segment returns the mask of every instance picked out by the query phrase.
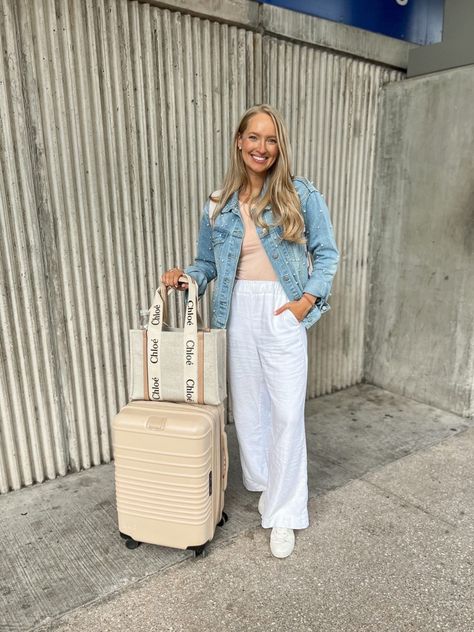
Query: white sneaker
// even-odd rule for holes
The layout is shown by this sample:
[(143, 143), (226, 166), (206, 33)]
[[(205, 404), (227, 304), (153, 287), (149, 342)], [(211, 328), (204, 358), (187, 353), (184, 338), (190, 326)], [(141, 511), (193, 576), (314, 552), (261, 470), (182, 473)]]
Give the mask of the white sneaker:
[(270, 541), (270, 547), (272, 555), (278, 558), (284, 558), (290, 555), (294, 548), (295, 542), (295, 538), (293, 529), (287, 528), (279, 528), (277, 527), (272, 529)]
[(261, 516), (262, 514), (263, 516), (264, 508), (264, 492), (262, 492), (258, 503), (258, 510)]

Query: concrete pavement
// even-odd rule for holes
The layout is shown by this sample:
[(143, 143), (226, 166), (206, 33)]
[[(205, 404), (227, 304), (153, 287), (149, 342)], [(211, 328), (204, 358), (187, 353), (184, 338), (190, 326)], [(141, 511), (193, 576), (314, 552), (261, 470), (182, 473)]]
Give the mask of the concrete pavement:
[(232, 519), (218, 532), (206, 558), (193, 561), (188, 553), (144, 545), (132, 552), (125, 548), (116, 532), (111, 466), (105, 466), (8, 495), (1, 499), (0, 536), (4, 550), (0, 560), (0, 630), (89, 630), (225, 631), (234, 632), (259, 630), (341, 632), (474, 631), (473, 544), (474, 526), (474, 422), (367, 385), (361, 385), (308, 403), (307, 428), (310, 475), (310, 529), (298, 532), (295, 553), (286, 560), (275, 560), (268, 550), (269, 531), (260, 528), (256, 506), (259, 497), (241, 488), (233, 428), (229, 428), (232, 455), (229, 490), (225, 504)]

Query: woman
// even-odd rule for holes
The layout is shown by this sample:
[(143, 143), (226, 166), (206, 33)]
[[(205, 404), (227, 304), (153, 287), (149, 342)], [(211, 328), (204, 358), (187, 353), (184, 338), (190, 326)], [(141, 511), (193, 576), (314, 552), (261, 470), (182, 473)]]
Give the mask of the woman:
[[(327, 301), (338, 260), (338, 253), (326, 205), (320, 193), (305, 179), (291, 177), (287, 132), (281, 115), (269, 105), (257, 105), (245, 112), (234, 135), (230, 166), (225, 177), (222, 190), (213, 194), (205, 206), (200, 227), (197, 256), (193, 265), (184, 270), (198, 282), (200, 297), (212, 279), (217, 278), (213, 296), (212, 327), (228, 329), (229, 379), (236, 430), (239, 444), (244, 486), (249, 490), (262, 492), (258, 505), (264, 528), (271, 528), (270, 547), (273, 555), (280, 558), (290, 555), (294, 547), (294, 529), (304, 529), (309, 525), (307, 505), (308, 495), (304, 410), (307, 376), (307, 352), (306, 329), (313, 325), (329, 307)], [(175, 268), (164, 273), (161, 280), (168, 286), (187, 288), (177, 284), (183, 270)]]

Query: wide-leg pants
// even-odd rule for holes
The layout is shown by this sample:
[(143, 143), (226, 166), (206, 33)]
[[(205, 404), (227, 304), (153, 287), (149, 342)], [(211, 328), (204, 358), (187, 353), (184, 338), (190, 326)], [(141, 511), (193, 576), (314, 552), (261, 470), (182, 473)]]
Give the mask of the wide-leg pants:
[(234, 285), (228, 329), (229, 376), (233, 413), (239, 445), (244, 487), (252, 491), (264, 491), (264, 508), (262, 523), (263, 528), (282, 527), (302, 529), (309, 525), (308, 512), (307, 461), (304, 419), (304, 411), (307, 377), (307, 350), (306, 329), (288, 309), (279, 315), (274, 315), (274, 311), (289, 300), (279, 282), (237, 280)]

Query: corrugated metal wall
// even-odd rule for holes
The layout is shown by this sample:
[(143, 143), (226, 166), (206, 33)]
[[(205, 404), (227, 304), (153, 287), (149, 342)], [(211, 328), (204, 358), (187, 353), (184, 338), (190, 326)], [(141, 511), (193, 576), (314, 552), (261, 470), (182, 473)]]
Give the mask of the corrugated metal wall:
[(210, 191), (218, 185), (226, 166), (231, 132), (241, 113), (255, 102), (268, 101), (280, 108), (287, 117), (295, 147), (295, 172), (309, 176), (328, 197), (343, 256), (332, 303), (334, 309), (311, 335), (310, 397), (361, 381), (365, 305), (369, 200), (378, 88), (384, 81), (399, 79), (401, 75), (377, 66), (237, 28), (127, 0), (0, 0), (0, 323), (0, 493), (111, 460), (110, 420), (127, 398), (128, 329), (137, 325), (138, 308), (148, 306), (161, 271), (171, 266), (188, 264), (193, 255), (201, 205)]
[(265, 98), (283, 113), (288, 123), (293, 144), (294, 172), (309, 177), (326, 197), (335, 229), (341, 258), (330, 301), (332, 309), (311, 331), (309, 342), (310, 360), (308, 394), (310, 398), (359, 383), (363, 374), (364, 326), (366, 315), (368, 248), (373, 161), (379, 89), (384, 83), (402, 79), (401, 73), (362, 61), (321, 50), (265, 37), (263, 51)]

